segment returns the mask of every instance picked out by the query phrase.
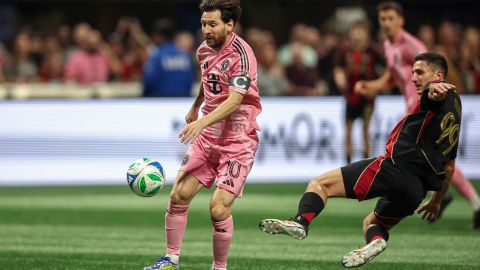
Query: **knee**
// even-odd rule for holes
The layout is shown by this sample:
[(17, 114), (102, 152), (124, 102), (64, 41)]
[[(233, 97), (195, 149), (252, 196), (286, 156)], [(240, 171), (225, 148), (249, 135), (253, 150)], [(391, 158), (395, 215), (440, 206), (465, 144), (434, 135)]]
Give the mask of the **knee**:
[(310, 181), (307, 188), (308, 190), (313, 191), (319, 193), (325, 193), (327, 192), (327, 188), (322, 181), (322, 176), (320, 176)]
[(225, 219), (229, 217), (231, 213), (230, 208), (221, 203), (217, 203), (213, 202), (210, 206), (210, 210), (211, 218), (216, 221), (220, 221)]
[(336, 193), (337, 193), (334, 189), (334, 184), (330, 182), (332, 181), (328, 181), (328, 178), (324, 176), (320, 176), (310, 181), (307, 188), (307, 191), (312, 192), (316, 192), (314, 193), (320, 194), (323, 199), (331, 197), (337, 195)]
[(188, 195), (178, 190), (173, 189), (170, 195), (170, 203), (176, 205), (187, 205), (190, 203), (191, 199)]

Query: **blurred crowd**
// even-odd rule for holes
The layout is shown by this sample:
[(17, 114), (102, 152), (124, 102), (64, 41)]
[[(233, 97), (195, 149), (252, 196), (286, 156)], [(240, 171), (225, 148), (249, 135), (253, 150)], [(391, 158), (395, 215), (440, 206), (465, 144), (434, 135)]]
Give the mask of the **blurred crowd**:
[[(143, 82), (145, 96), (189, 96), (195, 94), (200, 76), (195, 54), (197, 46), (203, 41), (200, 32), (176, 31), (173, 22), (165, 18), (159, 19), (146, 31), (138, 19), (131, 17), (121, 17), (111, 33), (102, 33), (86, 22), (81, 22), (73, 26), (61, 25), (56, 29), (36, 29), (26, 25), (18, 31), (12, 40), (4, 44), (0, 43), (0, 82), (17, 83), (43, 82), (48, 83), (76, 83), (84, 85), (100, 82)], [(383, 37), (382, 33), (373, 33), (368, 21), (366, 30), (359, 37), (358, 32), (326, 30), (300, 23), (291, 26), (289, 40), (281, 45), (269, 30), (254, 27), (243, 30), (240, 24), (234, 30), (252, 46), (258, 61), (258, 83), (262, 96), (305, 96), (338, 95), (343, 84), (335, 79), (335, 68), (340, 65), (339, 56), (343, 49), (357, 42), (362, 42), (382, 56)], [(437, 25), (421, 25), (414, 34), (426, 44), (429, 49), (445, 55), (449, 61), (449, 82), (457, 86), (459, 93), (472, 94), (480, 93), (480, 32), (478, 27), (460, 25), (446, 20)], [(380, 56), (375, 71), (379, 76), (384, 66)]]

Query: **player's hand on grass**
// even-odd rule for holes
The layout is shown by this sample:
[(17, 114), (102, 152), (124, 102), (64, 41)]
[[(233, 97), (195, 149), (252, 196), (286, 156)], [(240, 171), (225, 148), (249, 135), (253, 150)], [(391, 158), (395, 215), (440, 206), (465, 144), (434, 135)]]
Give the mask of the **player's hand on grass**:
[(435, 222), (437, 219), (440, 209), (440, 203), (434, 202), (431, 200), (430, 200), (417, 209), (417, 214), (422, 214), (423, 212), (422, 219), (426, 219), (431, 222)]
[(178, 137), (179, 137), (182, 143), (186, 144), (193, 143), (197, 137), (198, 137), (202, 130), (206, 127), (203, 122), (202, 119), (198, 119), (188, 124), (183, 128)]
[(430, 100), (436, 101), (440, 101), (444, 100), (449, 89), (453, 89), (455, 86), (451, 84), (447, 83), (440, 82), (438, 83), (430, 83), (428, 96)]
[(187, 114), (185, 118), (186, 123), (188, 124), (193, 122), (197, 120), (198, 118), (198, 112), (199, 108), (194, 106), (192, 106), (192, 107), (188, 113)]

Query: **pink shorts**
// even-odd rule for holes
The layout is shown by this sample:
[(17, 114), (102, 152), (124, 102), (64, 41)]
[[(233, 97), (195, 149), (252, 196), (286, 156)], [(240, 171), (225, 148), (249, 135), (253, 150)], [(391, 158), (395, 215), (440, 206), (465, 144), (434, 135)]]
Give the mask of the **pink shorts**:
[(190, 146), (179, 170), (187, 172), (197, 178), (206, 188), (210, 188), (217, 179), (216, 186), (232, 193), (239, 197), (243, 195), (243, 188), (248, 174), (253, 166), (254, 158), (258, 144), (258, 137), (255, 130), (249, 134), (246, 134), (233, 138), (218, 139), (207, 137), (201, 134), (197, 138)]

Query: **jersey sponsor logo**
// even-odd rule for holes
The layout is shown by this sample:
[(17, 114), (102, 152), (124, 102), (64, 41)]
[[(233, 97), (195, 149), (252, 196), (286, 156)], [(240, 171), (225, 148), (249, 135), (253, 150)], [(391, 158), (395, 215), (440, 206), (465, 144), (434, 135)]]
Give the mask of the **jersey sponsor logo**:
[(229, 59), (225, 59), (221, 64), (220, 70), (224, 73), (227, 72), (229, 67), (230, 63)]
[(211, 73), (207, 75), (207, 84), (210, 91), (211, 92), (216, 95), (222, 92), (220, 78), (220, 76), (216, 74), (212, 73)]
[(230, 81), (229, 85), (232, 86), (246, 90), (248, 90), (250, 83), (251, 79), (244, 75), (240, 75), (242, 76), (233, 76)]

